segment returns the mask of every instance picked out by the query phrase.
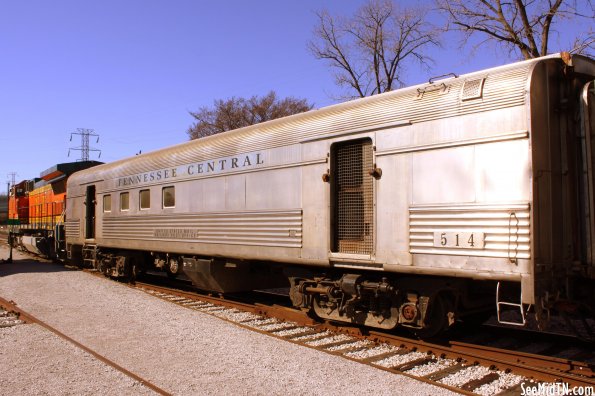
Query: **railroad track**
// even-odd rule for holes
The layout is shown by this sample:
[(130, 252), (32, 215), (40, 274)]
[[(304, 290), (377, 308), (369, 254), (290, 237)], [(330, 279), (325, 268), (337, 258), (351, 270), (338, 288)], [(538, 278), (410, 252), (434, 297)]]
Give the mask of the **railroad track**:
[[(108, 365), (150, 389), (161, 395), (170, 396), (171, 394), (156, 385), (119, 365), (113, 361), (71, 338), (50, 325), (16, 306), (14, 302), (6, 300), (0, 297), (0, 328), (13, 326), (28, 323), (34, 323), (42, 327), (75, 346), (80, 349), (88, 353), (100, 361)], [(4, 321), (3, 317), (8, 319)], [(6, 325), (2, 326), (4, 322)]]
[(206, 295), (137, 281), (134, 287), (151, 295), (190, 309), (209, 314), (234, 323), (239, 326), (271, 336), (382, 369), (407, 376), (465, 394), (504, 395), (515, 395), (530, 387), (550, 387), (563, 386), (595, 389), (595, 364), (573, 360), (492, 347), (461, 341), (452, 341), (445, 343), (426, 342), (405, 337), (354, 327), (316, 322), (304, 313), (284, 306), (236, 301), (221, 297)]
[[(555, 357), (523, 352), (513, 349), (488, 346), (462, 340), (432, 343), (355, 327), (316, 322), (301, 311), (274, 303), (264, 303), (253, 298), (237, 301), (218, 296), (197, 294), (189, 285), (181, 284), (187, 291), (137, 281), (134, 287), (152, 295), (191, 309), (210, 314), (255, 331), (376, 367), (380, 369), (401, 374), (466, 394), (510, 395), (519, 394), (528, 387), (546, 386), (561, 382), (571, 387), (588, 387), (592, 390), (595, 386), (594, 362), (586, 359), (593, 359), (593, 345), (585, 347), (585, 359)], [(20, 318), (27, 318), (26, 314)]]

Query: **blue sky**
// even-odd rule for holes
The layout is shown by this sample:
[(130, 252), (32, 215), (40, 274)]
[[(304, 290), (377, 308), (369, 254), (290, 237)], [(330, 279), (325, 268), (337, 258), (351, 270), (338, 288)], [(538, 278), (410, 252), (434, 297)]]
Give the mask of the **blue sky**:
[[(339, 90), (334, 84), (332, 72), (325, 62), (315, 59), (307, 49), (316, 21), (315, 11), (325, 8), (334, 14), (351, 15), (365, 1), (345, 0), (311, 0), (289, 1), (270, 0), (234, 1), (230, 0), (208, 1), (109, 0), (95, 1), (69, 0), (0, 0), (0, 181), (7, 180), (10, 172), (17, 172), (17, 181), (37, 177), (39, 173), (57, 163), (74, 161), (81, 156), (76, 150), (67, 158), (68, 148), (81, 146), (78, 135), (70, 142), (70, 134), (80, 128), (90, 128), (100, 135), (100, 141), (90, 145), (102, 151), (101, 161), (107, 162), (187, 141), (186, 130), (193, 120), (188, 111), (211, 105), (214, 99), (265, 94), (274, 88), (280, 96), (306, 98), (318, 108), (335, 103)], [(454, 45), (435, 51), (436, 65), (431, 72), (414, 70), (405, 77), (409, 85), (424, 82), (431, 76), (454, 72), (459, 74), (510, 62), (491, 50), (471, 59)], [(91, 159), (97, 159), (97, 154), (91, 153)]]

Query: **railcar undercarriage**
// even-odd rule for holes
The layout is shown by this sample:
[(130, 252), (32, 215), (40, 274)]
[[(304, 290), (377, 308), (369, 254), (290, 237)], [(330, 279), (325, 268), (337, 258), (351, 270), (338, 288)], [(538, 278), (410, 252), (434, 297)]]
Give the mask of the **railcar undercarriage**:
[(478, 312), (486, 309), (493, 301), (488, 295), (475, 295), (472, 303), (468, 292), (469, 286), (465, 280), (445, 278), (433, 278), (409, 276), (399, 277), (393, 275), (375, 276), (357, 273), (334, 273), (313, 275), (304, 272), (288, 270), (291, 287), (290, 297), (294, 306), (311, 311), (317, 316), (323, 319), (350, 323), (389, 330), (402, 326), (407, 328), (419, 336), (425, 338), (434, 336), (448, 329), (461, 315)]
[(54, 230), (38, 229), (22, 229), (9, 232), (9, 240), (13, 248), (17, 248), (36, 255), (47, 257), (53, 259), (63, 259), (63, 247), (62, 240), (56, 239)]
[[(288, 286), (289, 279), (289, 294), (292, 304), (297, 308), (309, 311), (321, 319), (389, 330), (403, 326), (422, 338), (432, 337), (447, 330), (462, 317), (484, 312), (493, 307), (494, 295), (486, 291), (495, 290), (494, 284), (477, 285), (477, 281), (444, 277), (410, 276), (391, 274), (377, 274), (332, 271), (316, 273), (300, 267), (286, 267), (283, 271), (280, 266), (269, 263), (259, 263), (210, 258), (189, 257), (164, 253), (100, 249), (95, 245), (85, 245), (78, 253), (86, 266), (94, 268), (110, 277), (134, 280), (138, 274), (148, 269), (165, 271), (172, 277), (184, 272), (198, 289), (227, 293)], [(77, 257), (76, 249), (70, 250)]]

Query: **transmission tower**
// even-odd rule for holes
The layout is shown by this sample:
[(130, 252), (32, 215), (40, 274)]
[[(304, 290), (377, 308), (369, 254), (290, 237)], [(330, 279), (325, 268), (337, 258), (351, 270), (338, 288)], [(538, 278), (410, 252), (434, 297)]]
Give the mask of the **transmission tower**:
[(7, 180), (7, 197), (10, 196), (10, 191), (12, 187), (16, 184), (16, 179), (17, 173), (15, 172), (11, 172), (7, 174), (7, 178), (8, 176), (9, 180)]
[(101, 150), (90, 147), (89, 142), (89, 136), (97, 137), (96, 143), (100, 142), (99, 141), (99, 135), (95, 133), (93, 129), (77, 128), (77, 132), (73, 132), (70, 137), (70, 141), (72, 141), (73, 135), (81, 135), (81, 146), (74, 148), (69, 148), (68, 156), (70, 156), (70, 153), (72, 150), (81, 151), (81, 157), (80, 161), (89, 161), (89, 152), (94, 151), (99, 153), (98, 159), (101, 155)]
[(7, 176), (10, 180), (9, 181), (11, 187), (15, 185), (16, 183), (16, 179), (17, 173), (15, 172), (11, 172), (7, 174)]

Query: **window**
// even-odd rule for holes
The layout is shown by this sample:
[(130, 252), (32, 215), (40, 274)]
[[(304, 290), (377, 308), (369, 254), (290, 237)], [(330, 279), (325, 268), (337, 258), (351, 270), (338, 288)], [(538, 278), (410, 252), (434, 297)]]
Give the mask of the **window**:
[(164, 187), (162, 190), (162, 200), (163, 208), (170, 208), (175, 207), (175, 188), (174, 186), (170, 186), (168, 187)]
[(150, 207), (150, 190), (141, 190), (139, 194), (140, 200), (139, 198), (140, 204), (140, 209), (149, 209)]
[(120, 210), (123, 211), (128, 211), (129, 209), (129, 193), (127, 192), (125, 192), (120, 194)]
[(111, 212), (111, 195), (109, 194), (103, 196), (103, 212)]

